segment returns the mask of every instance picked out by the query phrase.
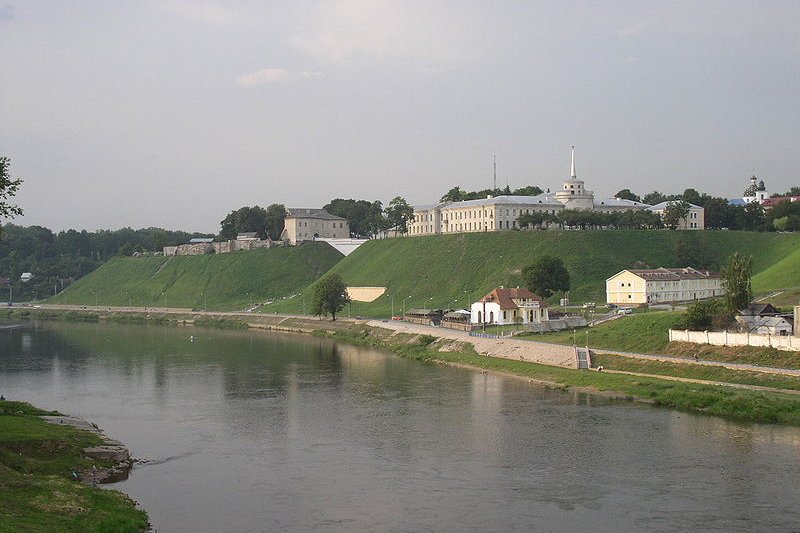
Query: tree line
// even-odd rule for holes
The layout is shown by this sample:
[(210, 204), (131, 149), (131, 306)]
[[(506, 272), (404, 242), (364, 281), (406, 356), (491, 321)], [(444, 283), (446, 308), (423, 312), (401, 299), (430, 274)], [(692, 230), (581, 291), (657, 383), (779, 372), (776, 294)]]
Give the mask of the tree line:
[[(392, 229), (402, 233), (407, 233), (408, 229), (407, 225), (413, 218), (413, 207), (408, 204), (406, 200), (399, 196), (392, 199), (386, 207), (378, 200), (373, 201), (337, 198), (324, 205), (322, 209), (333, 215), (347, 219), (351, 236), (357, 238), (372, 238), (385, 234)], [(283, 204), (273, 204), (265, 209), (259, 206), (243, 207), (229, 213), (221, 222), (220, 239), (226, 240), (235, 238), (239, 233), (255, 232), (261, 239), (279, 240), (284, 227), (284, 222), (288, 212)]]
[[(194, 237), (208, 237), (208, 234), (166, 230), (160, 228), (101, 230), (93, 232), (79, 231), (72, 229), (56, 233), (42, 226), (23, 227), (7, 223), (3, 228), (2, 238), (0, 242), (0, 286), (8, 291), (10, 283), (14, 300), (25, 300), (52, 295), (77, 279), (91, 272), (115, 255), (130, 255), (136, 252), (158, 252), (165, 246), (181, 244)], [(35, 276), (29, 281), (23, 284), (20, 279), (23, 272), (31, 272)], [(0, 300), (8, 299), (0, 296)]]

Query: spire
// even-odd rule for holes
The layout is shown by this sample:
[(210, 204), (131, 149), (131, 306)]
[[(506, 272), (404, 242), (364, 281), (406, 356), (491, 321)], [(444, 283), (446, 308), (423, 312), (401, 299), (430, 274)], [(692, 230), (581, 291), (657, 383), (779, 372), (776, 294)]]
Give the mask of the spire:
[(571, 177), (572, 179), (576, 179), (575, 157), (574, 156), (574, 146), (572, 146), (571, 159)]

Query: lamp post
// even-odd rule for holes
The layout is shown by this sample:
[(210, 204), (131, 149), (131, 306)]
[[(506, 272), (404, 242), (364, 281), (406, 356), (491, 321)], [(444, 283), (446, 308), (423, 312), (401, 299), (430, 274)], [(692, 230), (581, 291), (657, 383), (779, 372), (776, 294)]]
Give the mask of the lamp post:
[(167, 296), (166, 291), (163, 291), (162, 294), (164, 297), (164, 308), (166, 309), (168, 308), (167, 301)]
[(405, 316), (405, 304), (406, 300), (407, 300), (413, 296), (409, 295), (402, 300), (402, 314), (404, 318)]
[(393, 318), (394, 316), (394, 295), (391, 295), (391, 317), (389, 318)]

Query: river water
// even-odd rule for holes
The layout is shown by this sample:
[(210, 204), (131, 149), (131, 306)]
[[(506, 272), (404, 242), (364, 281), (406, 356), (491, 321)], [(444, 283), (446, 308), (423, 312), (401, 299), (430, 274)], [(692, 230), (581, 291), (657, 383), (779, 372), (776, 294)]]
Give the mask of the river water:
[(405, 360), (386, 353), (303, 336), (181, 328), (40, 322), (0, 330), (0, 394), (91, 420), (128, 446), (142, 462), (125, 482), (112, 485), (142, 503), (157, 532), (368, 531), (420, 532), (551, 531), (800, 531), (800, 429), (751, 424), (546, 388), (518, 379)]

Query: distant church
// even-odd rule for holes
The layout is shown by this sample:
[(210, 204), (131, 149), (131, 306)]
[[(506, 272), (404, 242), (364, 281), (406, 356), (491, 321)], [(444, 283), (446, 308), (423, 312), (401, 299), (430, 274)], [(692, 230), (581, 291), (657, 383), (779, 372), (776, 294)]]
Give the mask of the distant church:
[(767, 190), (763, 180), (758, 181), (757, 177), (753, 175), (750, 180), (750, 185), (745, 190), (742, 198), (734, 198), (729, 200), (729, 205), (742, 206), (755, 202), (759, 203), (763, 203), (766, 199), (770, 198), (770, 194)]

